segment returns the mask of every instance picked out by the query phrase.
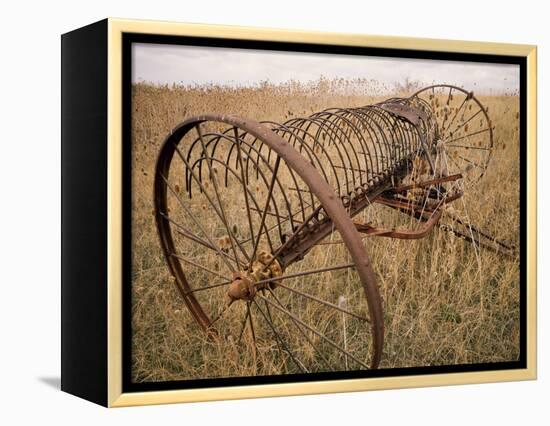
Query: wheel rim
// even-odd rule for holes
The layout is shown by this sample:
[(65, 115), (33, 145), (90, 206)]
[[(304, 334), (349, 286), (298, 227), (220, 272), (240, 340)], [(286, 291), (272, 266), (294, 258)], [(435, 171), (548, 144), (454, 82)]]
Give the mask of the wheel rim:
[[(261, 342), (272, 336), (279, 350), (294, 367), (286, 372), (304, 372), (337, 369), (377, 368), (380, 360), (383, 337), (382, 305), (372, 269), (361, 241), (340, 200), (314, 167), (286, 141), (263, 125), (236, 117), (210, 115), (190, 119), (180, 125), (165, 141), (158, 160), (155, 181), (155, 215), (162, 248), (178, 289), (191, 313), (201, 327), (213, 335), (230, 335), (239, 343), (253, 338), (255, 355)], [(347, 252), (340, 255), (346, 262), (326, 264), (326, 249), (323, 257), (315, 254), (316, 247), (306, 257), (318, 260), (284, 265), (269, 259), (301, 228), (312, 226), (323, 216), (331, 217), (334, 228), (346, 243)], [(263, 277), (255, 277), (255, 296), (229, 298), (220, 306), (220, 296), (228, 294), (228, 289), (235, 289), (254, 272), (253, 264), (263, 257)], [(284, 197), (284, 192), (290, 184), (309, 189), (311, 200), (309, 210), (295, 210), (297, 203)], [(325, 283), (342, 283), (341, 288), (329, 287), (331, 298), (327, 301)], [(224, 186), (231, 181), (240, 184), (240, 192), (233, 192)], [(210, 215), (216, 219), (207, 225), (200, 223), (201, 216)], [(360, 283), (361, 298), (354, 289), (353, 283)], [(353, 346), (370, 339), (368, 347)], [(252, 188), (249, 175), (258, 176)], [(229, 315), (238, 316), (240, 320), (229, 322)], [(276, 273), (274, 266), (282, 266), (281, 273)], [(334, 274), (342, 275), (344, 279), (334, 280)], [(238, 200), (233, 206), (229, 201), (232, 197)], [(287, 219), (287, 226), (280, 224), (283, 218)], [(181, 203), (190, 196), (191, 203)], [(236, 205), (242, 215), (235, 214)], [(297, 335), (303, 345), (297, 343)]]

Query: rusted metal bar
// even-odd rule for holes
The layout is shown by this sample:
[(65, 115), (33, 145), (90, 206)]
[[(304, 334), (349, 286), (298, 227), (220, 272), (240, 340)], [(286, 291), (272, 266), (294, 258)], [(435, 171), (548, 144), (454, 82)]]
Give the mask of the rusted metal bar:
[(417, 183), (406, 185), (400, 186), (392, 189), (392, 191), (397, 193), (415, 189), (419, 188), (423, 188), (444, 183), (448, 182), (455, 181), (462, 178), (462, 174), (456, 174), (454, 175), (441, 177)]
[(356, 223), (355, 224), (358, 231), (364, 234), (375, 236), (402, 239), (417, 239), (424, 238), (433, 228), (438, 222), (441, 217), (442, 211), (440, 207), (439, 209), (435, 210), (429, 218), (419, 230), (399, 230), (395, 229), (391, 230), (379, 229), (368, 224)]

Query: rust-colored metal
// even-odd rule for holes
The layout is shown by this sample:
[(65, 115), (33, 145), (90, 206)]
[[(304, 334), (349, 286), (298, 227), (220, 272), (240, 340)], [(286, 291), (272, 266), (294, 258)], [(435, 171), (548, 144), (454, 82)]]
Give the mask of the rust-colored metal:
[(464, 194), (460, 191), (455, 191), (455, 192), (441, 200), (433, 201), (429, 203), (424, 203), (407, 200), (407, 201), (396, 199), (383, 197), (383, 196), (378, 197), (374, 200), (375, 202), (401, 211), (405, 213), (425, 212), (430, 213), (434, 212), (443, 204), (447, 204), (459, 198)]
[(274, 289), (279, 283), (276, 279), (283, 275), (283, 269), (277, 260), (269, 253), (261, 251), (256, 258), (252, 261), (250, 266), (241, 271), (234, 272), (232, 282), (229, 286), (228, 295), (231, 301), (240, 300), (246, 300), (250, 301), (254, 298), (258, 291), (268, 288)]
[(377, 228), (367, 224), (356, 223), (356, 229), (360, 232), (367, 235), (392, 238), (401, 239), (417, 239), (424, 238), (433, 228), (438, 222), (441, 217), (442, 212), (441, 208), (439, 208), (433, 212), (421, 228), (413, 231), (411, 230), (399, 230), (395, 229), (391, 230)]
[[(324, 340), (347, 360), (356, 359), (358, 368), (377, 368), (381, 362), (384, 336), (383, 307), (376, 280), (363, 240), (364, 235), (404, 239), (424, 238), (440, 222), (445, 205), (461, 197), (465, 186), (470, 186), (482, 177), (490, 160), (493, 144), (492, 126), (487, 111), (472, 93), (455, 86), (435, 84), (408, 97), (394, 98), (376, 104), (354, 108), (331, 108), (303, 117), (294, 117), (281, 124), (270, 121), (261, 122), (232, 115), (207, 114), (189, 118), (174, 129), (164, 140), (157, 162), (154, 187), (155, 217), (162, 249), (175, 283), (190, 312), (202, 328), (211, 333), (214, 324), (236, 300), (246, 302), (246, 315), (243, 320), (241, 334), (248, 322), (256, 346), (252, 308), (259, 314), (257, 320), (273, 332), (278, 347), (289, 355), (300, 371), (308, 370), (277, 331), (269, 306), (282, 315), (313, 345), (310, 332)], [(285, 289), (298, 296), (321, 303), (328, 309), (337, 309), (338, 305), (291, 286), (287, 281), (343, 269), (354, 270), (363, 287), (368, 307), (368, 317), (340, 308), (339, 312), (368, 320), (372, 338), (370, 361), (366, 363), (311, 326), (306, 324), (274, 294)], [(349, 252), (352, 263), (292, 273), (289, 269), (306, 257), (310, 251), (336, 231)], [(351, 220), (375, 202), (418, 218), (422, 223), (418, 229), (389, 229)], [(179, 253), (175, 239), (176, 234), (198, 250), (214, 256), (218, 266), (217, 271)], [(197, 295), (221, 287), (230, 301), (221, 313), (209, 313)], [(243, 226), (237, 226), (225, 199), (228, 190), (240, 199)], [(191, 285), (188, 266), (222, 282)], [(201, 208), (217, 221), (216, 228), (202, 222)], [(170, 206), (181, 211), (180, 217), (170, 211)], [(182, 216), (188, 225), (181, 224)]]
[(462, 174), (455, 174), (455, 175), (439, 177), (439, 178), (429, 180), (422, 182), (406, 185), (396, 187), (391, 189), (393, 192), (398, 193), (404, 192), (410, 190), (424, 188), (444, 183), (449, 182), (455, 181), (462, 178)]

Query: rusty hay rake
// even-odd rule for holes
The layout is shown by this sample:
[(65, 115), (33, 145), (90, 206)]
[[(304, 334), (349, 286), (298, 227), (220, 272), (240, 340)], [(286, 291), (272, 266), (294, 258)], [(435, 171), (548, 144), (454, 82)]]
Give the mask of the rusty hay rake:
[[(208, 336), (251, 355), (241, 362), (251, 362), (259, 374), (377, 368), (382, 358), (384, 335), (383, 307), (374, 272), (363, 241), (364, 237), (423, 238), (435, 227), (452, 232), (479, 246), (513, 255), (514, 248), (481, 231), (457, 214), (450, 225), (441, 223), (442, 214), (453, 216), (448, 206), (482, 178), (492, 157), (493, 129), (487, 110), (471, 92), (451, 85), (433, 85), (412, 95), (357, 108), (330, 108), (303, 118), (291, 118), (281, 124), (269, 121), (259, 122), (232, 115), (204, 115), (186, 119), (167, 136), (161, 149), (156, 168), (154, 190), (155, 216), (162, 249), (175, 284), (191, 314)], [(385, 227), (372, 219), (377, 208), (401, 213), (408, 227)]]

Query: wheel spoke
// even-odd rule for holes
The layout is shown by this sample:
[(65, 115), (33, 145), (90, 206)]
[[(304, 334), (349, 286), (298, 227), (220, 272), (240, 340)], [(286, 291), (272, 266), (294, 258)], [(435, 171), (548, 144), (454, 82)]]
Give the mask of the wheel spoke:
[[(265, 301), (263, 302), (265, 307), (268, 320), (274, 325), (275, 323), (272, 315), (271, 310), (268, 304)], [(276, 342), (278, 349), (281, 353), (284, 352), (284, 348), (282, 348), (281, 344), (279, 341), (279, 339), (276, 339)], [(297, 360), (295, 362), (300, 360), (295, 359)]]
[(226, 277), (222, 275), (217, 272), (210, 269), (204, 266), (199, 264), (192, 260), (180, 255), (176, 253), (171, 253), (170, 256), (174, 257), (182, 261), (212, 274), (225, 280), (226, 280)]
[(246, 303), (246, 312), (243, 321), (241, 322), (241, 326), (237, 343), (241, 343), (240, 342), (246, 326), (248, 318), (250, 315), (250, 303), (248, 300)]
[(210, 329), (218, 320), (222, 318), (222, 317), (229, 309), (233, 304), (234, 300), (230, 300), (224, 307), (222, 311), (216, 316), (214, 320), (212, 320), (209, 326)]
[(273, 282), (309, 275), (319, 273), (332, 271), (356, 267), (355, 263), (351, 263), (347, 264), (344, 264), (333, 266), (316, 269), (303, 271), (266, 279), (257, 281), (256, 280), (255, 285), (258, 285)]
[(484, 167), (481, 166), (475, 162), (464, 157), (461, 157), (463, 156), (457, 154), (458, 157), (467, 162), (471, 164), (476, 167), (480, 168), (480, 169), (484, 170)]
[[(216, 247), (205, 241), (195, 234), (181, 225), (162, 212), (160, 212), (161, 216), (162, 216), (176, 227), (176, 232), (177, 232), (187, 238), (196, 242), (201, 245), (210, 249), (217, 252)], [(219, 253), (236, 263), (236, 260), (229, 254), (223, 251)], [(242, 263), (241, 266), (245, 266)]]
[(258, 294), (256, 297), (258, 297), (265, 301), (278, 310), (284, 313), (289, 317), (292, 317), (298, 322), (306, 328), (321, 338), (325, 341), (330, 345), (339, 351), (348, 356), (362, 366), (367, 369), (369, 369), (368, 365), (367, 365), (352, 354), (341, 347), (329, 338), (319, 331), (313, 327), (309, 325), (296, 316), (285, 309), (279, 306), (263, 296)]
[(490, 130), (490, 128), (486, 128), (479, 131), (474, 132), (451, 140), (445, 142), (446, 144), (449, 143), (464, 139), (470, 137), (486, 132)]
[[(285, 222), (290, 221), (290, 218), (294, 218), (295, 216), (300, 214), (304, 212), (301, 210), (299, 210), (294, 213), (289, 214), (289, 216), (276, 215), (275, 213), (270, 213), (272, 212), (267, 213), (271, 216), (274, 216), (280, 219), (281, 219), (280, 224), (287, 223)], [(268, 233), (279, 226), (279, 223), (277, 223), (266, 230), (266, 233)], [(247, 239), (240, 242), (244, 244), (248, 242), (252, 240), (251, 239)], [(306, 202), (304, 203), (306, 207), (312, 207), (312, 205)], [(260, 212), (260, 210), (253, 208), (250, 209), (253, 211)], [(299, 224), (303, 223), (297, 220), (292, 221), (298, 224)]]
[(193, 214), (181, 199), (177, 193), (172, 187), (169, 183), (165, 176), (160, 175), (164, 181), (170, 191), (176, 198), (178, 202), (195, 224), (200, 230), (208, 240), (211, 245), (216, 248), (216, 250), (220, 255), (232, 273), (235, 269), (232, 264), (227, 261), (227, 259), (220, 253), (223, 253), (221, 249), (213, 242), (206, 231)]
[[(269, 215), (278, 217), (280, 219), (284, 219), (282, 220), (281, 220), (280, 224), (282, 224), (290, 220), (289, 217), (277, 215), (273, 213), (268, 213)], [(278, 227), (279, 227), (279, 223), (276, 224), (266, 229), (266, 233), (270, 232)], [(251, 238), (244, 240), (240, 242), (244, 244), (252, 240)], [(303, 212), (299, 211), (298, 211), (291, 215), (293, 217)], [(254, 208), (251, 208), (252, 212), (253, 211), (259, 212), (259, 210)], [(298, 223), (302, 222), (296, 221), (294, 222)]]
[(469, 149), (482, 150), (491, 151), (491, 148), (482, 147), (470, 146), (464, 145), (446, 144), (446, 147), (461, 148), (468, 150)]
[(249, 313), (248, 316), (248, 320), (252, 337), (254, 346), (254, 352), (256, 356), (257, 350), (256, 335), (255, 335), (253, 319), (250, 306), (251, 302), (247, 301), (247, 309)]
[[(313, 342), (311, 339), (303, 329), (301, 325), (291, 316), (291, 321), (304, 337), (309, 344), (323, 361), (326, 366), (328, 370), (332, 370), (329, 362)], [(285, 306), (271, 289), (268, 289), (270, 293), (281, 307), (284, 308)]]
[[(278, 219), (282, 219), (281, 224), (289, 220), (289, 216), (285, 216), (279, 215), (275, 213), (269, 212), (266, 213), (266, 214), (272, 217), (274, 217)], [(261, 211), (255, 208), (251, 208), (251, 211), (254, 211), (260, 213)], [(298, 224), (301, 223), (301, 222), (297, 220), (293, 221)], [(268, 229), (271, 230), (274, 228), (272, 227)], [(279, 224), (275, 225), (278, 226), (279, 226)], [(292, 215), (296, 215), (296, 213)], [(268, 231), (266, 228), (266, 232)], [(299, 213), (301, 212), (296, 212)]]
[(476, 113), (471, 116), (465, 121), (461, 122), (456, 128), (454, 128), (452, 132), (448, 132), (453, 135), (457, 133), (456, 132), (466, 125), (480, 113), (482, 112), (482, 111), (481, 107)]
[(317, 302), (321, 304), (325, 305), (341, 312), (354, 317), (363, 321), (371, 323), (369, 319), (362, 316), (339, 306), (330, 302), (324, 300), (312, 295), (293, 288), (277, 282), (276, 287), (279, 288), (283, 288), (299, 295), (303, 297)]
[(444, 134), (445, 134), (450, 127), (451, 127), (463, 106), (465, 105), (468, 99), (469, 98), (465, 97), (462, 102), (460, 106), (455, 111), (455, 113), (452, 119), (447, 126), (444, 127), (441, 133)]
[(448, 158), (456, 167), (456, 171), (462, 172), (464, 168), (459, 165), (453, 158), (452, 156), (448, 155), (445, 156), (445, 162)]
[[(267, 316), (256, 301), (254, 298), (253, 302), (258, 310), (260, 312), (264, 319), (270, 327), (276, 338), (281, 344), (289, 355), (293, 361), (303, 373), (308, 373), (307, 369), (294, 355), (289, 349), (284, 340), (277, 331), (273, 323)], [(266, 299), (262, 297), (264, 300)]]
[(188, 294), (192, 294), (194, 293), (221, 287), (226, 286), (232, 283), (232, 281), (225, 281), (223, 282), (211, 285), (190, 290), (185, 292), (186, 296)]

